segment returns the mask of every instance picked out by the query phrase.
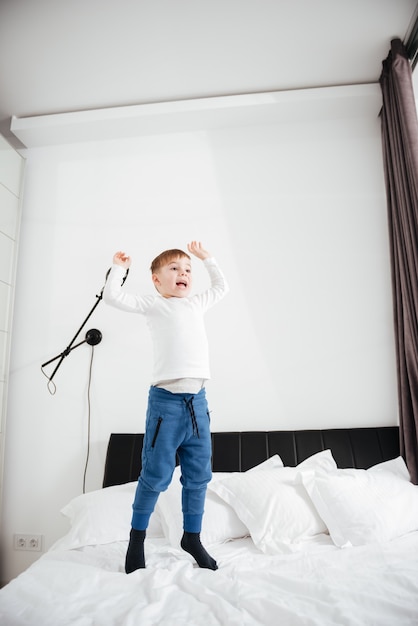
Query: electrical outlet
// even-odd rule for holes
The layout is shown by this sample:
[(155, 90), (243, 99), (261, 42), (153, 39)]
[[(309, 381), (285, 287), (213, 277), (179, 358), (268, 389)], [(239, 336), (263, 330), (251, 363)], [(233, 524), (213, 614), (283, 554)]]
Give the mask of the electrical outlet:
[(14, 550), (37, 551), (42, 551), (42, 535), (28, 534), (14, 534)]

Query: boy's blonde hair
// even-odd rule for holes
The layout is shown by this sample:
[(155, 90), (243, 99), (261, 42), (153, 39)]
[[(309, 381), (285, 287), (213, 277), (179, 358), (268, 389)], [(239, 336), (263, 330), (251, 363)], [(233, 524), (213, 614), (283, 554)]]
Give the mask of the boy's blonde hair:
[(190, 260), (192, 259), (188, 254), (181, 250), (177, 249), (171, 249), (165, 251), (161, 253), (152, 261), (150, 269), (152, 274), (156, 273), (163, 266), (168, 264), (174, 260), (186, 257)]

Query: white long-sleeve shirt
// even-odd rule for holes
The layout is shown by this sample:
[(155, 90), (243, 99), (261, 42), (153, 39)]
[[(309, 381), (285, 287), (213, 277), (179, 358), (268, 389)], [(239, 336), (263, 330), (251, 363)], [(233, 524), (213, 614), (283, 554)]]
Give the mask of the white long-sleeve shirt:
[(127, 293), (120, 287), (126, 270), (118, 265), (113, 265), (103, 292), (103, 298), (106, 303), (125, 311), (139, 313), (145, 316), (151, 335), (154, 353), (154, 363), (152, 377), (153, 385), (163, 381), (188, 378), (205, 380), (210, 378), (208, 342), (203, 318), (206, 311), (224, 297), (229, 289), (223, 274), (214, 258), (209, 258), (202, 261), (209, 274), (211, 285), (206, 291), (189, 297), (179, 298), (175, 297), (165, 298), (159, 294), (142, 296)]

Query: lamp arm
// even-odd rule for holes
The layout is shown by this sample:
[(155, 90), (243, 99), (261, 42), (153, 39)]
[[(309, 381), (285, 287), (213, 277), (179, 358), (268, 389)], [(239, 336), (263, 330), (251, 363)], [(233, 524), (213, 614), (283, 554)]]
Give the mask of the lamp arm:
[[(73, 345), (78, 336), (95, 310), (102, 299), (105, 286), (104, 285), (100, 293), (96, 296), (97, 300), (65, 350), (59, 354), (41, 365), (41, 369), (58, 359), (60, 359), (54, 370), (49, 378), (49, 382), (51, 382), (65, 357), (75, 348), (86, 342), (90, 345), (95, 345), (101, 341), (102, 336), (100, 331), (93, 329), (87, 332), (86, 339), (75, 345)], [(129, 269), (127, 269), (121, 284), (123, 286), (129, 273)], [(111, 270), (111, 268), (106, 272), (105, 283)]]
[(51, 382), (65, 357), (74, 349), (89, 340), (86, 339), (75, 345), (73, 345), (78, 336), (97, 307), (102, 298), (103, 291), (98, 295), (96, 296), (97, 300), (85, 319), (67, 347), (63, 352), (49, 360), (41, 365), (41, 368), (43, 368), (54, 361), (60, 359), (54, 370), (49, 378)]

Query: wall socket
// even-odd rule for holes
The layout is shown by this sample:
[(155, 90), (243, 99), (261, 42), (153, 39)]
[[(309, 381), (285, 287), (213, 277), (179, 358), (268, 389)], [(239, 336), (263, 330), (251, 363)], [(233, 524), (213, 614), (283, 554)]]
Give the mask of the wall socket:
[(15, 534), (13, 544), (15, 550), (30, 551), (42, 551), (42, 535), (30, 534)]

